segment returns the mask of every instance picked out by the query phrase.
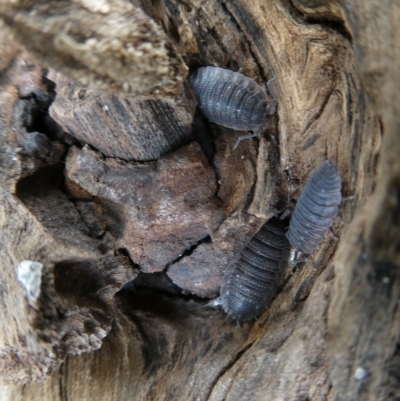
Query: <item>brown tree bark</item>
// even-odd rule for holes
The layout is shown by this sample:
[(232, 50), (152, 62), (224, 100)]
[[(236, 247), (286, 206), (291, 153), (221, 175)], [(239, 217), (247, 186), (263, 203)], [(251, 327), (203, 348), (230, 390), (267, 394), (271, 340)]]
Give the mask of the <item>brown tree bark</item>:
[[(399, 376), (400, 214), (400, 142), (398, 136), (400, 125), (400, 5), (389, 0), (345, 1), (196, 0), (134, 1), (123, 0), (35, 2), (6, 0), (1, 8), (0, 87), (0, 227), (1, 316), (0, 361), (2, 400), (397, 400), (400, 396)], [(272, 306), (256, 321), (239, 325), (225, 320), (223, 311), (199, 307), (218, 295), (222, 276), (255, 233), (277, 210), (296, 200), (313, 168), (328, 157), (337, 163), (342, 176), (344, 203), (332, 229), (339, 240), (327, 237), (312, 257), (316, 272), (305, 265), (288, 266), (283, 284)], [(207, 64), (242, 72), (262, 85), (276, 75), (273, 86), (278, 95), (278, 108), (264, 137), (243, 141), (237, 150), (231, 151), (240, 133), (208, 122), (197, 109), (185, 72)]]

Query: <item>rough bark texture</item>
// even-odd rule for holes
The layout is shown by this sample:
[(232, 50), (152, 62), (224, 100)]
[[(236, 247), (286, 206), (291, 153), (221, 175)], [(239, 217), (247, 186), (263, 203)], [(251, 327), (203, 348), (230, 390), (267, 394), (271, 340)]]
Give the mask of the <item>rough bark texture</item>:
[(102, 89), (121, 94), (131, 93), (144, 98), (176, 95), (180, 93), (187, 69), (172, 43), (157, 24), (138, 7), (126, 0), (98, 0), (57, 1), (3, 0), (0, 15), (8, 29), (9, 38), (14, 37), (26, 46), (43, 61), (69, 74), (83, 85), (98, 89)]
[[(400, 222), (400, 142), (398, 136), (400, 125), (400, 7), (391, 1), (269, 1), (227, 1), (167, 0), (166, 5), (156, 2), (135, 4), (162, 25), (191, 70), (201, 65), (214, 65), (242, 72), (262, 85), (277, 74), (273, 86), (279, 97), (277, 115), (271, 118), (271, 129), (260, 138), (243, 141), (235, 152), (231, 149), (241, 133), (207, 122), (196, 109), (196, 101), (187, 83), (178, 97), (162, 99), (139, 100), (84, 88), (53, 70), (49, 73), (3, 33), (1, 44), (0, 119), (0, 224), (1, 318), (0, 361), (3, 400), (351, 400), (397, 400), (400, 396), (399, 368)], [(290, 201), (295, 201), (312, 170), (327, 157), (336, 162), (342, 175), (344, 203), (332, 229), (339, 240), (327, 237), (311, 258), (316, 270), (301, 265), (287, 268), (284, 283), (272, 305), (257, 321), (239, 325), (224, 321), (223, 312), (205, 307), (202, 298), (217, 296), (224, 272), (264, 222)], [(23, 259), (42, 263), (39, 295), (34, 298), (17, 278)], [(16, 37), (24, 40), (39, 17), (24, 13)], [(61, 70), (53, 47), (45, 55), (34, 46), (30, 49), (56, 70)], [(68, 71), (78, 71), (82, 68), (70, 63)], [(177, 79), (186, 79), (182, 68)]]

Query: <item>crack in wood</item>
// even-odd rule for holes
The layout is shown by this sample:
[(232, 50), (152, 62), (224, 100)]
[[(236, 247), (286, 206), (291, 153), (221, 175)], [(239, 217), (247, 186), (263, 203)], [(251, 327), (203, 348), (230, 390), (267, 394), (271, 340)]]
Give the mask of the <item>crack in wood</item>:
[[(212, 383), (210, 384), (210, 388), (207, 395), (206, 394), (205, 400), (209, 400), (210, 396), (212, 393), (215, 387), (219, 384), (219, 380), (235, 365), (252, 346), (254, 342), (252, 342), (248, 344), (236, 354), (234, 358), (224, 367), (221, 370), (216, 376)], [(226, 394), (223, 400), (225, 400), (227, 395), (230, 389), (226, 389)], [(233, 384), (234, 380), (232, 377), (232, 382)]]

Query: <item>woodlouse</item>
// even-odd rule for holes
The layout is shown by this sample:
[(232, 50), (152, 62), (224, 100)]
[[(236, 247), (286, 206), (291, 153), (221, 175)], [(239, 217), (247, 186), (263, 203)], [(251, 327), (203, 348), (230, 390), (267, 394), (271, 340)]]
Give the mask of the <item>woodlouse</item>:
[(287, 236), (291, 244), (296, 250), (308, 255), (314, 252), (322, 241), (325, 235), (331, 226), (338, 213), (338, 208), (342, 200), (341, 191), (341, 177), (339, 172), (335, 163), (328, 159), (322, 163), (316, 168), (307, 182), (298, 200), (292, 215)]
[(272, 218), (262, 227), (249, 243), (242, 253), (240, 258), (224, 276), (220, 294), (222, 309), (231, 317), (240, 322), (252, 319), (258, 317), (271, 303), (281, 282), (281, 277), (289, 256), (290, 246), (285, 234), (282, 224), (276, 218)]
[(264, 89), (253, 80), (240, 73), (218, 67), (209, 67), (200, 67), (191, 77), (190, 81), (198, 99), (199, 106), (203, 113), (210, 121), (226, 127), (238, 130), (253, 130), (253, 133), (245, 135), (239, 137), (233, 149), (237, 147), (241, 140), (248, 138), (254, 137), (264, 132), (267, 127), (267, 116), (275, 113), (276, 106), (277, 102), (276, 97), (270, 85), (271, 79), (267, 84), (269, 92), (271, 93), (272, 101), (270, 101), (268, 96)]

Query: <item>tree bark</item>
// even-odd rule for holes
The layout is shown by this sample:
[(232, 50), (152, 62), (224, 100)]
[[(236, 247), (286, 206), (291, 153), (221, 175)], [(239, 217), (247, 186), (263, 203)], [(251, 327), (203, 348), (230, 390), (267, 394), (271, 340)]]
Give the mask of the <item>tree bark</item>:
[[(3, 23), (0, 51), (1, 89), (0, 226), (1, 315), (0, 362), (3, 400), (387, 400), (399, 400), (400, 268), (400, 143), (398, 136), (400, 125), (400, 6), (394, 2), (371, 0), (217, 1), (179, 0), (98, 2), (95, 8), (90, 1), (57, 2), (54, 8), (22, 1), (5, 3), (0, 13)], [(226, 320), (221, 310), (204, 307), (207, 300), (218, 296), (223, 275), (259, 228), (276, 212), (296, 200), (313, 169), (328, 157), (336, 162), (342, 176), (344, 202), (332, 229), (339, 241), (328, 236), (311, 258), (316, 270), (304, 265), (288, 266), (282, 287), (271, 306), (258, 320), (239, 325)], [(209, 122), (198, 111), (182, 59), (191, 71), (208, 64), (242, 72), (263, 86), (272, 76), (279, 107), (264, 136), (242, 142), (236, 151), (231, 149), (241, 133)], [(136, 70), (122, 63), (125, 46), (136, 55), (146, 41), (148, 53)], [(133, 15), (134, 27), (113, 47), (115, 35), (129, 20), (124, 7)], [(41, 29), (40, 41), (28, 42), (27, 36)], [(90, 53), (91, 36), (104, 45)], [(99, 27), (107, 21), (107, 36)], [(137, 82), (124, 89), (124, 81)], [(21, 44), (10, 40), (10, 31)]]

